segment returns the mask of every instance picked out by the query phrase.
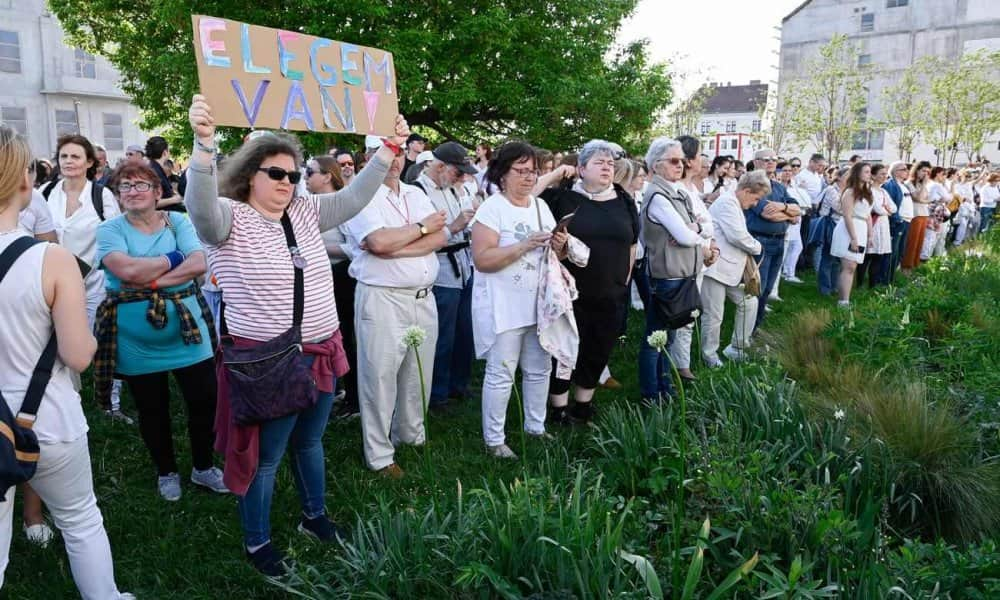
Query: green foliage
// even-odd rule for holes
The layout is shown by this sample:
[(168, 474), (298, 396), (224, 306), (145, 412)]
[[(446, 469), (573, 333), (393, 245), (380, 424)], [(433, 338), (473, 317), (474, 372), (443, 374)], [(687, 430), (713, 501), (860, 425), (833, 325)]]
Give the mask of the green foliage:
[[(106, 57), (123, 73), (123, 88), (143, 111), (146, 128), (168, 128), (173, 141), (187, 141), (186, 112), (197, 83), (189, 14), (194, 12), (266, 26), (303, 31), (310, 34), (385, 49), (394, 54), (401, 111), (413, 126), (424, 127), (470, 146), (480, 139), (494, 140), (515, 135), (549, 148), (571, 148), (592, 137), (619, 139), (650, 129), (657, 112), (670, 102), (671, 86), (665, 65), (651, 62), (644, 41), (613, 50), (615, 36), (622, 21), (634, 12), (637, 0), (551, 0), (544, 2), (473, 0), (466, 2), (413, 0), (354, 3), (346, 14), (323, 0), (302, 0), (285, 5), (214, 0), (50, 0), (49, 5), (74, 43)], [(302, 136), (308, 148), (324, 151), (334, 137), (317, 134)]]

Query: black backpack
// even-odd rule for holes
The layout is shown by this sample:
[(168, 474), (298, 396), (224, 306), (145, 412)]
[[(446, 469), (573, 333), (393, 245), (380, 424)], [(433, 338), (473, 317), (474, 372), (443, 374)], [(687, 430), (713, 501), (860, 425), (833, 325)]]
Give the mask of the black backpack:
[[(104, 186), (95, 181), (92, 181), (91, 192), (91, 199), (94, 208), (101, 222), (105, 221), (103, 201), (103, 196)], [(54, 186), (58, 183), (59, 179), (54, 179), (45, 186), (41, 192), (47, 202)]]
[[(19, 412), (15, 417), (0, 393), (0, 502), (6, 501), (5, 492), (13, 486), (30, 480), (36, 472), (40, 452), (37, 437), (33, 429), (36, 415), (51, 376), (57, 352), (57, 340), (53, 332), (33, 372)], [(19, 257), (39, 241), (27, 236), (19, 238), (10, 244), (0, 256), (0, 282)]]

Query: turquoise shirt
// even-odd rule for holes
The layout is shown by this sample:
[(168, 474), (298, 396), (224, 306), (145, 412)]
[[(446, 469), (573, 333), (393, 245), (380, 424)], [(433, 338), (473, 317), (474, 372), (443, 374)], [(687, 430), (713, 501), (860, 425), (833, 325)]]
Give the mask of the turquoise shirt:
[[(191, 296), (182, 300), (196, 321), (202, 337), (202, 344), (185, 346), (181, 333), (180, 320), (173, 302), (166, 302), (166, 325), (164, 329), (155, 329), (146, 319), (147, 302), (121, 303), (117, 307), (118, 341), (116, 372), (125, 375), (140, 375), (183, 368), (211, 358), (212, 352), (209, 328), (205, 323), (196, 297)], [(183, 215), (167, 212), (176, 233), (165, 227), (154, 234), (146, 234), (133, 227), (124, 215), (109, 219), (98, 226), (96, 261), (106, 273), (106, 290), (113, 291), (122, 289), (121, 280), (102, 264), (103, 258), (113, 252), (121, 252), (131, 257), (156, 257), (179, 249), (186, 257), (195, 252), (204, 250), (189, 219)], [(165, 288), (164, 291), (182, 291), (192, 283)]]

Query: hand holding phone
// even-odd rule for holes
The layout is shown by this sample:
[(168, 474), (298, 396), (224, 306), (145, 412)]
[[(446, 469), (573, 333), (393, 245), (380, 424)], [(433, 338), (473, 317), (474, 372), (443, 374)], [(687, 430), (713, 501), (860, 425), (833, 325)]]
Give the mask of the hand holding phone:
[(575, 212), (566, 215), (561, 218), (553, 230), (553, 233), (557, 233), (564, 232), (568, 230), (568, 226), (570, 222), (575, 215)]

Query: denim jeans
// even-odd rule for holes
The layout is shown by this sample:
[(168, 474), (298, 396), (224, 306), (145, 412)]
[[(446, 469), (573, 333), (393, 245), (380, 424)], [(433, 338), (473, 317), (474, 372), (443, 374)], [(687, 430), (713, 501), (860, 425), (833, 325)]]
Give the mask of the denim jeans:
[(333, 403), (333, 393), (319, 392), (315, 407), (260, 424), (259, 459), (256, 474), (246, 494), (238, 499), (238, 507), (244, 534), (244, 542), (247, 547), (260, 546), (270, 541), (270, 513), (277, 470), (285, 453), (286, 447), (291, 442), (291, 469), (305, 518), (314, 518), (325, 514), (325, 464), (322, 438)]
[[(655, 307), (655, 301), (652, 296), (645, 312), (646, 320), (646, 328), (641, 340), (639, 355), (639, 379), (642, 398), (656, 398), (661, 394), (672, 395), (674, 391), (672, 381), (672, 371), (667, 353), (662, 353), (649, 345), (647, 339), (654, 331), (667, 329)], [(650, 286), (651, 294), (674, 291), (682, 285), (684, 280), (680, 279), (673, 280), (650, 278)], [(675, 330), (668, 330), (668, 345), (674, 341)]]
[(986, 231), (992, 224), (994, 214), (995, 210), (995, 207), (981, 207), (980, 210), (981, 219), (980, 228), (980, 232)]
[(768, 298), (782, 267), (782, 261), (784, 254), (784, 236), (774, 237), (754, 236), (762, 244), (762, 252), (753, 258), (758, 264), (761, 280), (761, 293), (758, 299), (758, 309), (755, 324), (755, 328), (760, 326), (764, 318), (765, 308)]
[(434, 293), (438, 314), (438, 335), (435, 352), (431, 391), (428, 404), (432, 406), (446, 404), (450, 394), (466, 394), (471, 373), (471, 364), (474, 351), (471, 320), (471, 306), (472, 284), (471, 279), (463, 289), (434, 286)]
[(891, 242), (891, 256), (889, 265), (888, 282), (893, 282), (901, 261), (903, 252), (905, 251), (907, 234), (911, 223), (904, 221), (890, 222)]
[(217, 333), (219, 330), (219, 314), (221, 306), (222, 292), (220, 291), (212, 291), (203, 289), (202, 293), (213, 316)]
[(824, 295), (833, 295), (837, 290), (837, 280), (839, 272), (839, 260), (831, 255), (829, 246), (823, 245), (821, 252), (821, 256), (817, 275), (819, 292)]

